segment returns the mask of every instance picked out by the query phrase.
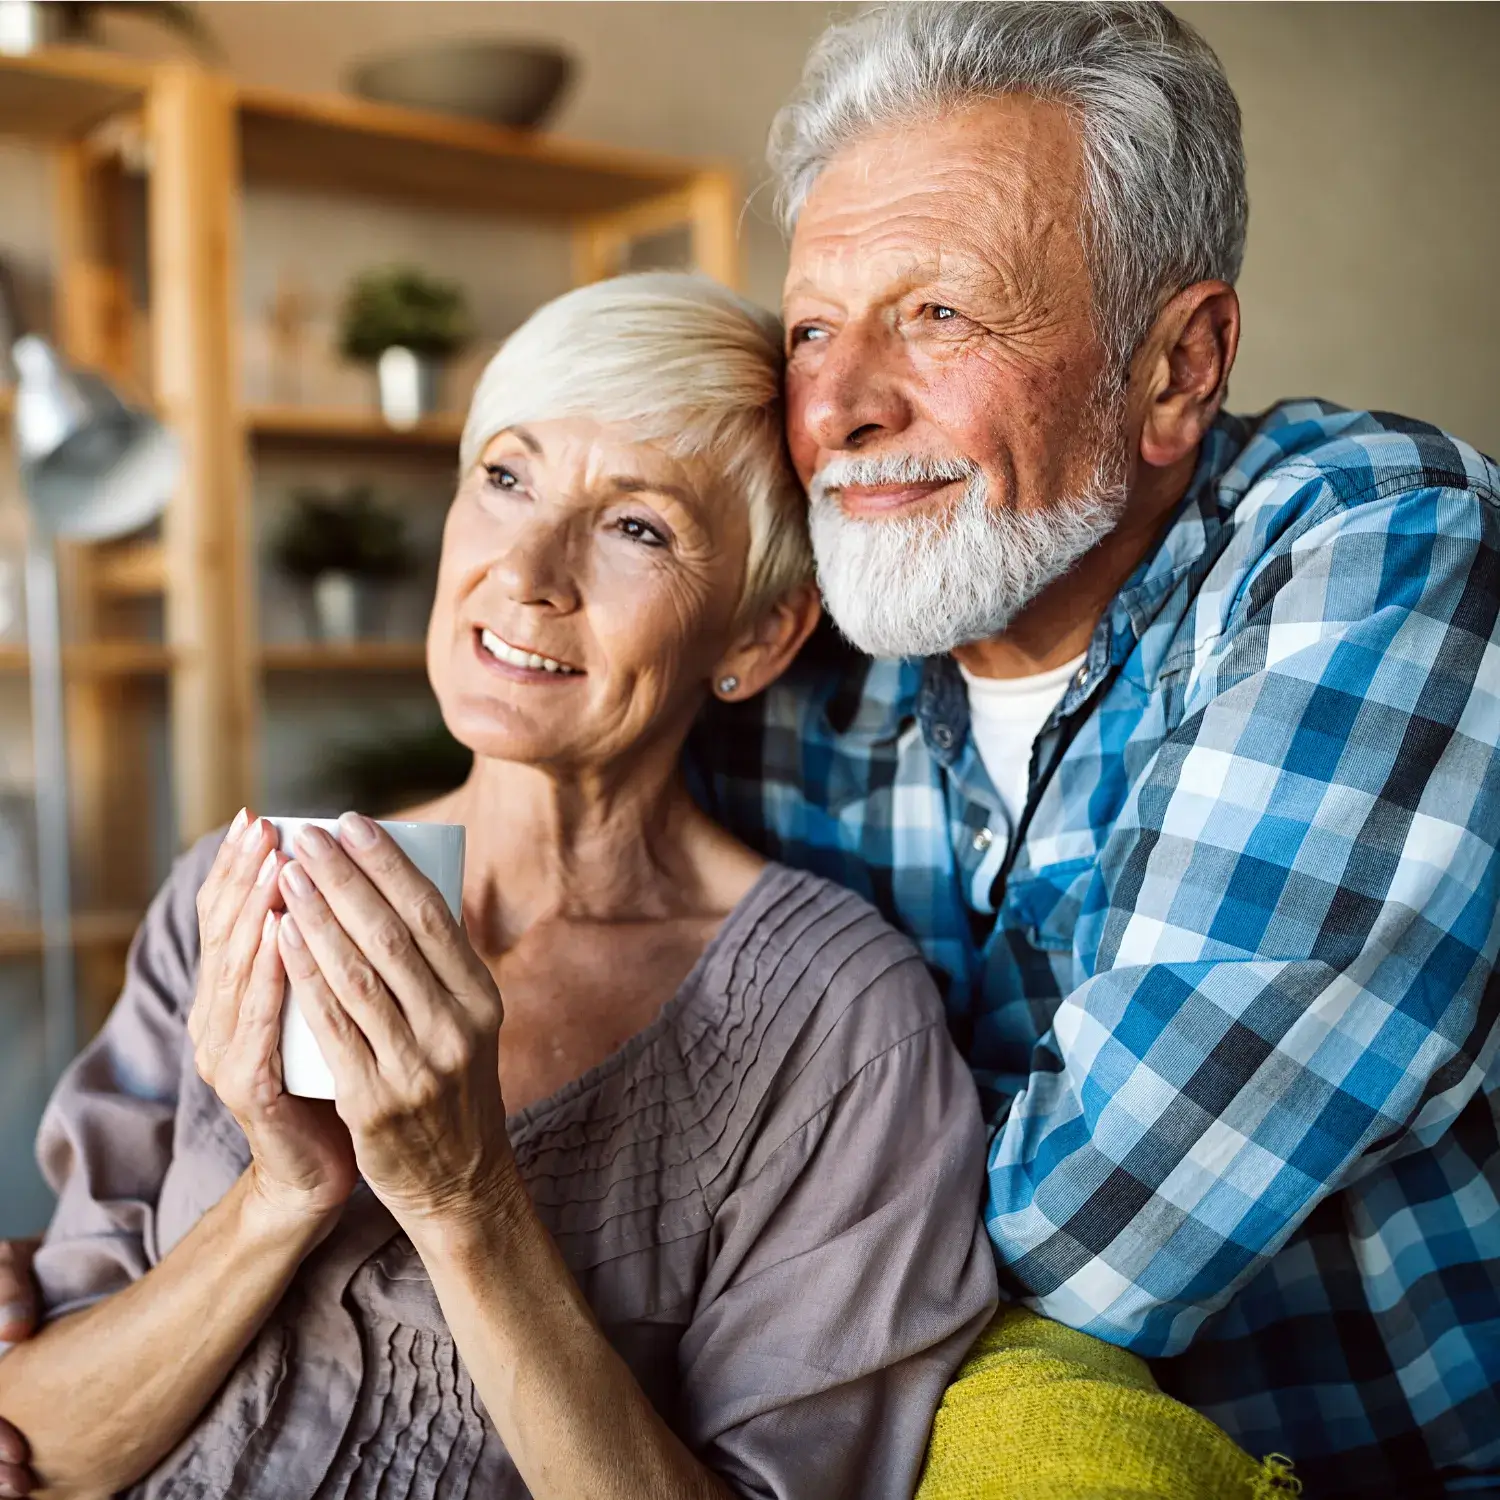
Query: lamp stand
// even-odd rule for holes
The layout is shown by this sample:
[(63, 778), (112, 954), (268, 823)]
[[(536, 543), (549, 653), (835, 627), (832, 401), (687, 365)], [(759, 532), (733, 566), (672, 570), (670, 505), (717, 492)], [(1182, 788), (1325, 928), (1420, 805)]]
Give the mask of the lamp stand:
[(39, 908), (43, 943), (43, 986), (45, 1054), (48, 1080), (55, 1081), (73, 1057), (77, 1040), (77, 1011), (72, 934), (67, 751), (58, 574), (54, 541), (33, 518), (28, 541), (25, 588), (28, 637), (37, 834)]

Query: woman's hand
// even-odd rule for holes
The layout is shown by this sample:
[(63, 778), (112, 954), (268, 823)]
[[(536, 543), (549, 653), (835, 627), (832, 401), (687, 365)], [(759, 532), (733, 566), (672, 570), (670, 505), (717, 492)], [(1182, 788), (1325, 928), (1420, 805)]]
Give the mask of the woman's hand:
[(503, 1211), (523, 1191), (511, 1157), (498, 1076), (498, 1036), (503, 1010), (496, 984), (433, 884), (420, 874), (385, 832), (366, 818), (346, 814), (338, 843), (316, 826), (304, 829), (279, 879), (289, 912), (280, 925), (281, 956), (337, 1084), (337, 1108), (353, 1137), (358, 1167), (372, 1189), (409, 1231), (415, 1224), (462, 1223)]
[(252, 1153), (251, 1181), (258, 1196), (275, 1209), (299, 1218), (324, 1219), (330, 1227), (355, 1184), (355, 1167), (349, 1134), (327, 1102), (302, 1099), (284, 1092), (281, 1069), (280, 1027), (286, 980), (277, 937), (281, 900), (277, 877), (287, 858), (277, 852), (275, 830), (267, 823), (242, 812), (226, 837), (198, 897), (202, 963), (188, 1025), (199, 1075), (213, 1088), (244, 1131)]
[[(11, 1345), (29, 1339), (35, 1330), (39, 1300), (31, 1269), (32, 1260), (41, 1241), (33, 1239), (0, 1241), (0, 1355)], [(0, 1418), (0, 1496), (6, 1500), (29, 1495), (36, 1486), (35, 1476), (28, 1467), (29, 1447), (22, 1433)]]

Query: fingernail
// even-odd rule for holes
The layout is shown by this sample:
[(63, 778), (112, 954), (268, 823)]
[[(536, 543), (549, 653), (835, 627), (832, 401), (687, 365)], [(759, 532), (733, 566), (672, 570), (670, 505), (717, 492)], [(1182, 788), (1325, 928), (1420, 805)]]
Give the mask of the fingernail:
[(332, 845), (332, 841), (324, 830), (316, 826), (308, 826), (301, 831), (297, 840), (298, 851), (309, 857), (316, 857), (326, 852)]
[(313, 886), (308, 876), (297, 864), (291, 863), (284, 867), (281, 878), (283, 886), (290, 894), (296, 897), (304, 898), (312, 894)]
[(32, 1310), (27, 1304), (9, 1303), (0, 1306), (0, 1330), (6, 1330), (13, 1327), (21, 1331), (30, 1326), (33, 1315)]
[(242, 807), (236, 815), (230, 826), (227, 837), (232, 839), (238, 836), (245, 826), (248, 819), (248, 809)]
[(248, 849), (258, 842), (263, 834), (263, 821), (257, 818), (251, 821), (246, 827), (242, 835), (242, 844)]
[(276, 925), (276, 913), (267, 912), (263, 920), (262, 937), (263, 941), (269, 940), (273, 936)]
[(347, 812), (339, 818), (340, 829), (351, 844), (359, 848), (368, 848), (375, 844), (377, 835), (374, 824), (367, 818), (353, 812)]
[(268, 853), (256, 877), (256, 886), (262, 886), (268, 884), (274, 879), (277, 867), (276, 851)]
[(280, 932), (287, 945), (293, 948), (300, 949), (305, 946), (300, 930), (294, 919), (289, 916), (284, 916), (280, 923)]

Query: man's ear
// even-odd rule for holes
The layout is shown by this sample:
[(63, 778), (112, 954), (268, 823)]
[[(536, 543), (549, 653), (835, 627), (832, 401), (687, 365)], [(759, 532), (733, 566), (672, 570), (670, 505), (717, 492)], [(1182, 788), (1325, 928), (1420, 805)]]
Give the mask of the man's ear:
[(1239, 303), (1235, 289), (1221, 281), (1201, 281), (1186, 288), (1166, 302), (1133, 359), (1131, 385), (1143, 393), (1140, 455), (1143, 462), (1154, 467), (1168, 467), (1194, 452), (1219, 412), (1237, 350), (1240, 325)]
[(754, 696), (775, 681), (790, 665), (821, 618), (821, 600), (815, 583), (807, 582), (788, 590), (745, 627), (718, 663), (710, 686), (715, 695), (725, 701), (738, 701)]

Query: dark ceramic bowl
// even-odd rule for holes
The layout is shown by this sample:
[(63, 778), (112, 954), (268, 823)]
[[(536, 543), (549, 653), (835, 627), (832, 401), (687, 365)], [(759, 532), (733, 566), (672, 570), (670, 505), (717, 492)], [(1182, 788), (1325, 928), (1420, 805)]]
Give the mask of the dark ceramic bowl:
[(348, 81), (353, 92), (377, 101), (477, 118), (513, 128), (537, 127), (560, 98), (573, 70), (572, 56), (555, 46), (472, 39), (461, 39), (365, 61), (353, 70)]

